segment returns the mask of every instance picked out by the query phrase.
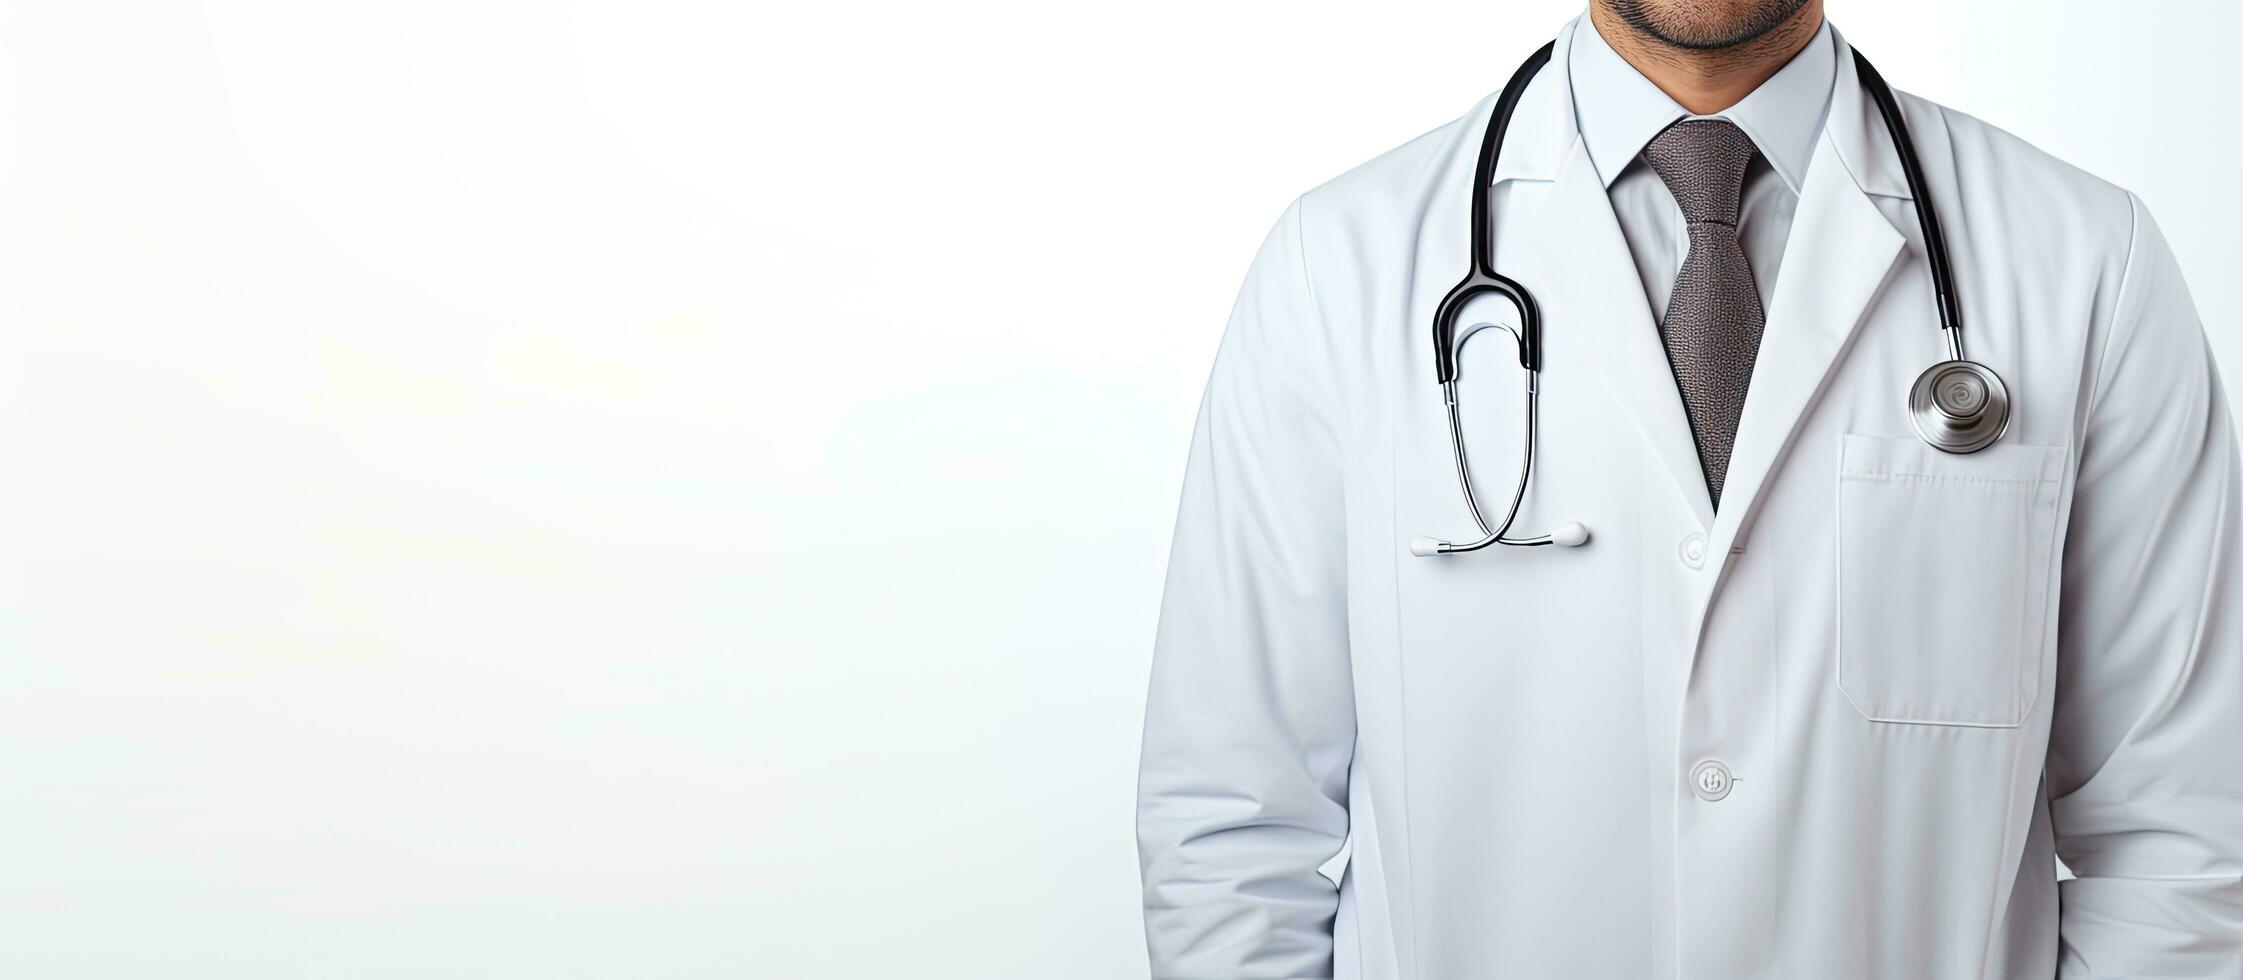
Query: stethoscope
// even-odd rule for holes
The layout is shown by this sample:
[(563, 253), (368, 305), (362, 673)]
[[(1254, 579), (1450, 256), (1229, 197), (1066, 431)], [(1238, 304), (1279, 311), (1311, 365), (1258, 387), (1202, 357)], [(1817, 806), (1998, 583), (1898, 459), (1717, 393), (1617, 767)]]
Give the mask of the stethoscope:
[[(1531, 478), (1538, 427), (1537, 407), (1542, 350), (1540, 314), (1527, 288), (1495, 271), (1491, 259), (1493, 231), (1486, 198), (1508, 125), (1527, 84), (1552, 55), (1554, 41), (1537, 50), (1514, 74), (1496, 102), (1484, 137), (1472, 187), (1471, 269), (1437, 306), (1433, 328), (1437, 378), (1441, 385), (1454, 461), (1465, 503), (1482, 537), (1459, 544), (1427, 537), (1412, 538), (1409, 550), (1418, 557), (1476, 551), (1493, 544), (1529, 547), (1548, 545), (1579, 546), (1589, 541), (1589, 529), (1579, 522), (1564, 523), (1541, 535), (1508, 536)], [(1948, 357), (1925, 370), (1911, 386), (1906, 406), (1917, 434), (1934, 449), (1953, 454), (1975, 453), (1996, 441), (2007, 426), (2011, 406), (2005, 384), (1992, 369), (1965, 358), (1961, 319), (1944, 239), (1906, 125), (1889, 87), (1858, 50), (1853, 56), (1861, 83), (1877, 106), (1900, 159), (1924, 241)], [(1519, 476), (1501, 522), (1489, 524), (1475, 495), (1463, 437), (1457, 390), (1459, 353), (1472, 336), (1489, 326), (1513, 335), (1525, 373), (1525, 435)], [(1518, 311), (1519, 327), (1482, 322), (1459, 333), (1455, 324), (1468, 301), (1488, 292), (1507, 298)]]

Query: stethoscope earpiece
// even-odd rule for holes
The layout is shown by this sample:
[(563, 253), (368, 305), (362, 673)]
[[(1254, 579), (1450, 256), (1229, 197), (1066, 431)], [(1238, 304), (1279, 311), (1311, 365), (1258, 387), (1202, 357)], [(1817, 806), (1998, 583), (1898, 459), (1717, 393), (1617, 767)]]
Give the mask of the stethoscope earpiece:
[(1520, 546), (1552, 545), (1562, 547), (1576, 547), (1586, 544), (1591, 538), (1589, 529), (1581, 522), (1566, 522), (1555, 527), (1547, 533), (1525, 538), (1514, 538), (1503, 536), (1484, 538), (1478, 542), (1461, 545), (1428, 536), (1416, 536), (1409, 541), (1408, 548), (1412, 555), (1418, 557), (1430, 557), (1476, 550), (1492, 543)]
[(2009, 417), (2009, 394), (1998, 374), (1983, 365), (1967, 360), (1948, 360), (1933, 365), (1920, 374), (1908, 394), (1908, 408), (1911, 423), (1921, 438), (1935, 449), (1952, 454), (1971, 454), (1988, 447), (2004, 433)]

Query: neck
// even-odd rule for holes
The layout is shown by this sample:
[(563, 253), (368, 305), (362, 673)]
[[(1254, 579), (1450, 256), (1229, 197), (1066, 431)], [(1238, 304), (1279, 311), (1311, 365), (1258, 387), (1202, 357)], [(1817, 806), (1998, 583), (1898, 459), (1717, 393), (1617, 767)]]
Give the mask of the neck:
[(1611, 0), (1597, 0), (1588, 8), (1595, 27), (1615, 52), (1690, 113), (1701, 115), (1717, 113), (1736, 104), (1776, 73), (1813, 38), (1823, 20), (1823, 0), (1809, 0), (1781, 24), (1750, 40), (1723, 48), (1690, 48), (1674, 45), (1635, 27), (1612, 9)]

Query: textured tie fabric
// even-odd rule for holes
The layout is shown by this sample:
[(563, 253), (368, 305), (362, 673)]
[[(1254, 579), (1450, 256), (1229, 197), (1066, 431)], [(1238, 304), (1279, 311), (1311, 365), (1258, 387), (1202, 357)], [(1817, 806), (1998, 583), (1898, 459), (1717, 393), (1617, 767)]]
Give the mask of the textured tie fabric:
[(1660, 334), (1681, 393), (1713, 504), (1717, 507), (1766, 317), (1737, 230), (1743, 178), (1757, 150), (1750, 137), (1728, 120), (1693, 119), (1677, 122), (1650, 140), (1641, 154), (1678, 201), (1687, 223), (1689, 247), (1673, 286)]

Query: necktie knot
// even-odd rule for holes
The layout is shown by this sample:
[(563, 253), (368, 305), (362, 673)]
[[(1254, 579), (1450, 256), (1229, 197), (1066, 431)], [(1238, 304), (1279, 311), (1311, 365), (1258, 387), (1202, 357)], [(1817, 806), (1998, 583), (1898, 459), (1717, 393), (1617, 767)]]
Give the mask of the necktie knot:
[(1722, 119), (1686, 119), (1670, 126), (1648, 141), (1641, 155), (1664, 182), (1679, 205), (1688, 223), (1713, 223), (1734, 227), (1738, 221), (1742, 185), (1746, 170), (1758, 150), (1748, 135), (1733, 123)]

